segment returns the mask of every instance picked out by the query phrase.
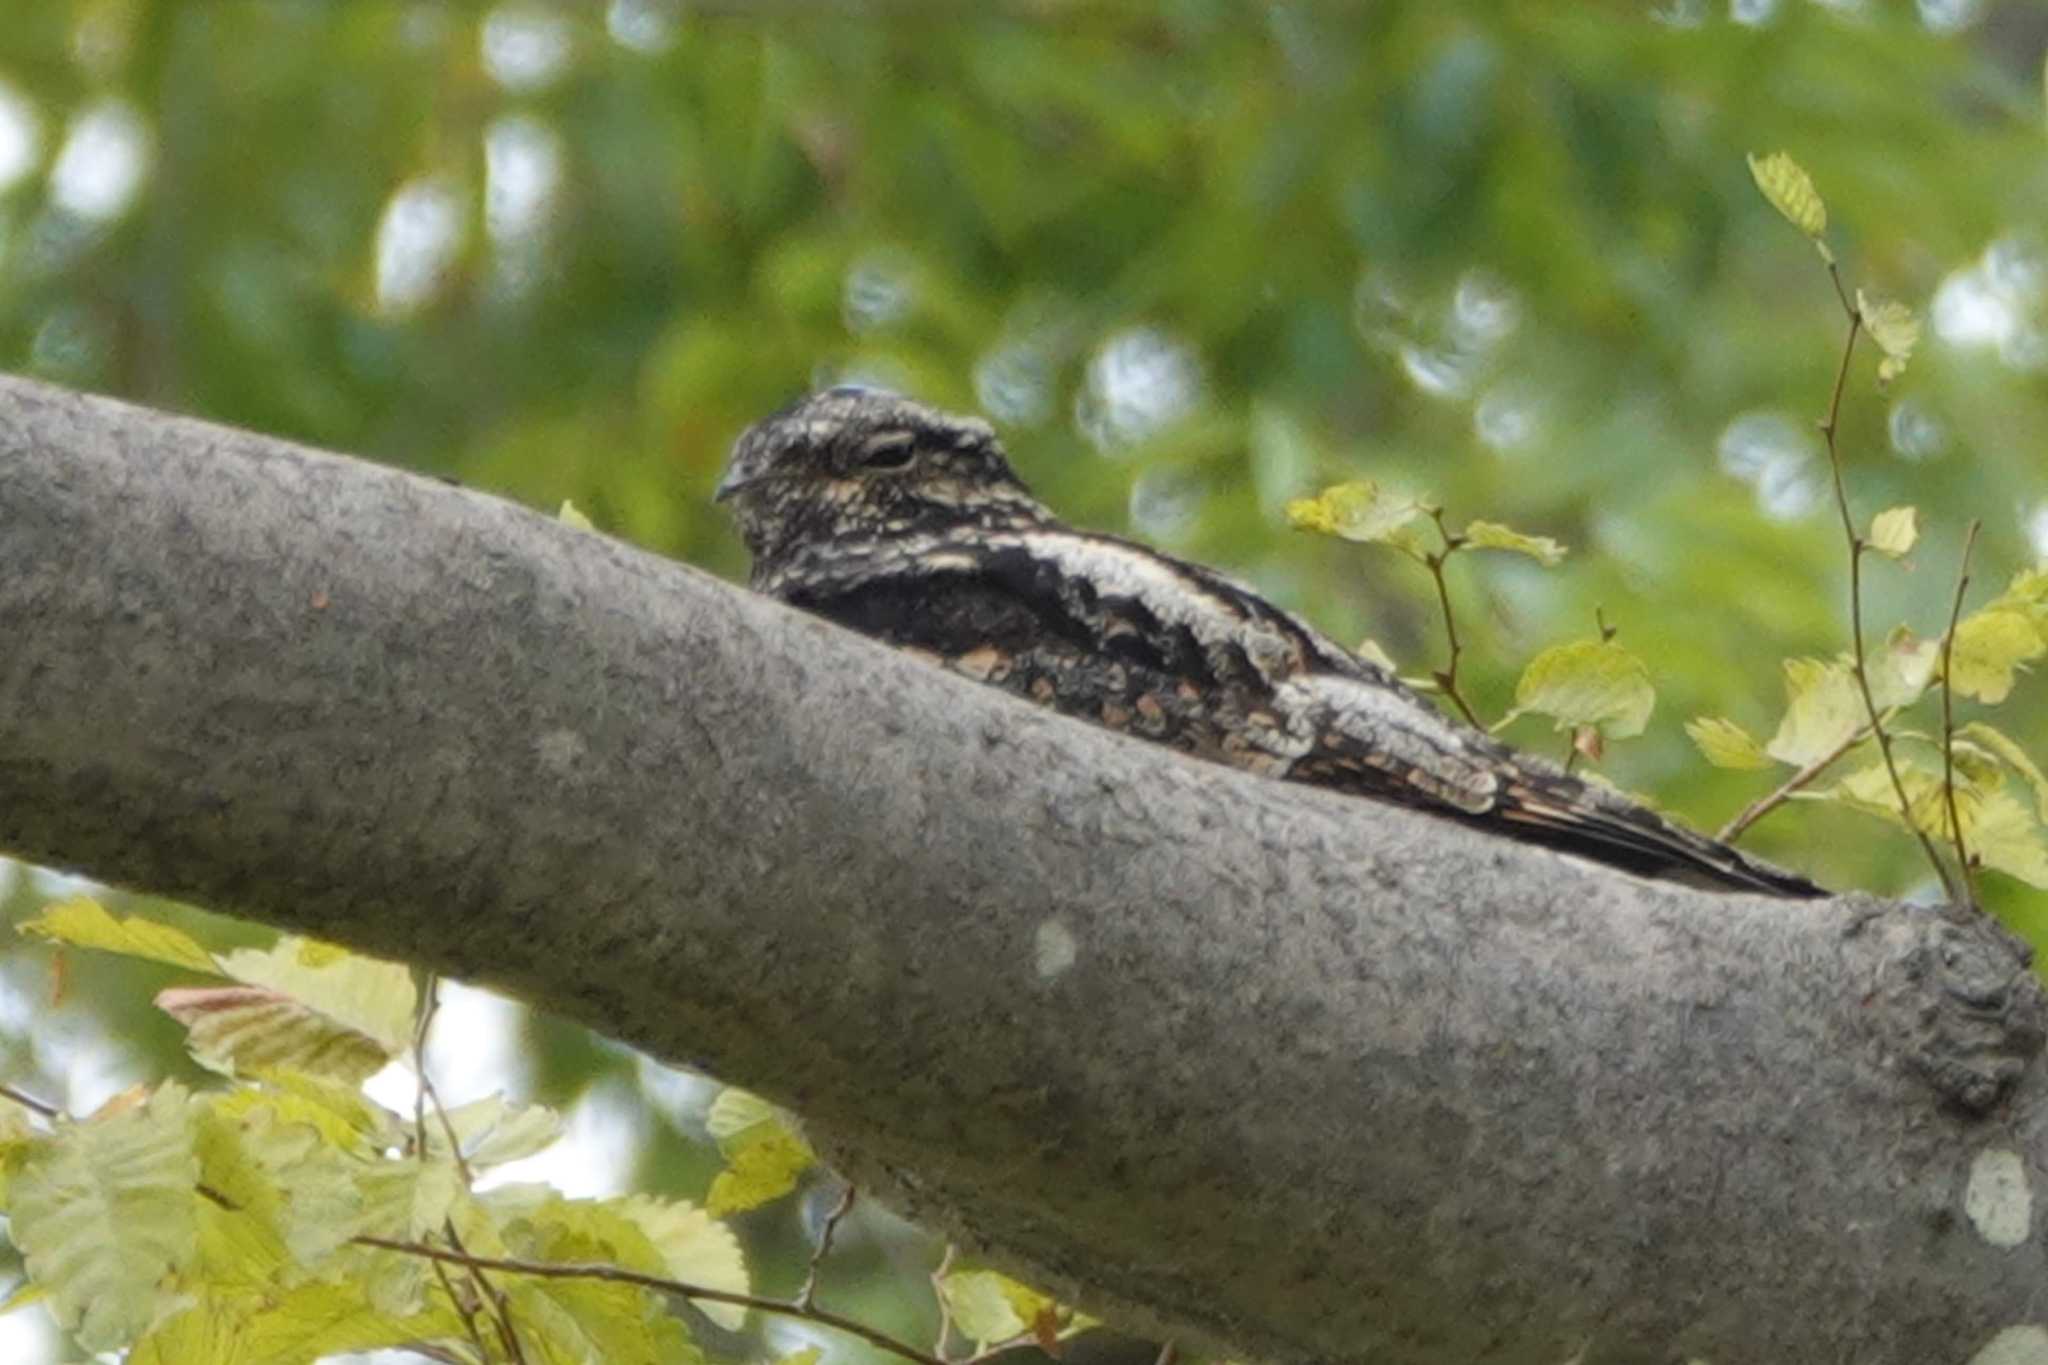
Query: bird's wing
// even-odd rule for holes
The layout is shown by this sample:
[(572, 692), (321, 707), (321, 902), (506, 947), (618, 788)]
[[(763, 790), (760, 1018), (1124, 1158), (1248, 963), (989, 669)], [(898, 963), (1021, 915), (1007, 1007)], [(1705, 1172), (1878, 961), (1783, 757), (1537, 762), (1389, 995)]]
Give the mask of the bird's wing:
[(1449, 720), (1412, 694), (1352, 677), (1323, 673), (1300, 678), (1281, 690), (1284, 708), (1294, 712), (1289, 728), (1300, 747), (1286, 774), (1292, 779), (1426, 809), (1494, 833), (1574, 853), (1642, 875), (1719, 890), (1742, 890), (1791, 897), (1826, 895), (1817, 885), (1666, 820), (1644, 806)]

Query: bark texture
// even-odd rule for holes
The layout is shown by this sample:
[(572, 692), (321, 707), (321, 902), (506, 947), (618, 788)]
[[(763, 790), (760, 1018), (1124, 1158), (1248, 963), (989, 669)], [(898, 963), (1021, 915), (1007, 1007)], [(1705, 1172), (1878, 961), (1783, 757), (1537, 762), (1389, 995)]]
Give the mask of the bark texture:
[(0, 848), (495, 984), (634, 1044), (757, 1089), (801, 1111), (850, 1175), (889, 1202), (1131, 1326), (1269, 1359), (1427, 1362), (2048, 1362), (2048, 1233), (2035, 1191), (2048, 1175), (2042, 996), (2017, 947), (1996, 927), (1857, 897), (1797, 905), (1661, 886), (1398, 811), (1229, 772), (1040, 712), (691, 570), (488, 496), (256, 436), (0, 378)]

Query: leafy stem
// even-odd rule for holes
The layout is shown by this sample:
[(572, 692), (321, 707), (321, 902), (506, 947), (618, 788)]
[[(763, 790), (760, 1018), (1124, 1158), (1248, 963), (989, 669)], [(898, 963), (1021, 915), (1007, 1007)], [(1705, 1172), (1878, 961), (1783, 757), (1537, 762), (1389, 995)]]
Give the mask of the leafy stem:
[(1949, 826), (1958, 861), (1963, 907), (1975, 909), (1976, 899), (1971, 860), (1957, 806), (1954, 775), (1954, 733), (1952, 667), (1953, 647), (1965, 594), (1970, 581), (1969, 564), (1982, 522), (1973, 519), (1966, 530), (1959, 563), (1958, 574), (1948, 625), (1943, 637), (1941, 673), (1943, 788)]
[(1469, 724), (1481, 730), (1486, 728), (1461, 693), (1457, 684), (1457, 674), (1462, 650), (1443, 567), (1450, 557), (1466, 544), (1464, 537), (1452, 532), (1445, 526), (1443, 508), (1432, 506), (1427, 509), (1441, 539), (1441, 549), (1433, 552), (1407, 549), (1407, 553), (1429, 572), (1434, 583), (1445, 627), (1448, 651), (1446, 667), (1432, 675), (1439, 688)]
[(1827, 260), (1829, 276), (1849, 324), (1827, 414), (1820, 426), (1828, 454), (1836, 505), (1849, 548), (1850, 586), (1850, 614), (1853, 650), (1852, 672), (1865, 707), (1870, 732), (1875, 738), (1899, 805), (1901, 817), (1920, 843), (1950, 900), (1955, 900), (1956, 887), (1931, 839), (1916, 819), (1893, 752), (1891, 739), (1869, 684), (1866, 647), (1862, 623), (1861, 566), (1867, 543), (1856, 528), (1849, 504), (1838, 440), (1839, 416), (1853, 354), (1864, 323), (1862, 312), (1848, 296), (1835, 261)]

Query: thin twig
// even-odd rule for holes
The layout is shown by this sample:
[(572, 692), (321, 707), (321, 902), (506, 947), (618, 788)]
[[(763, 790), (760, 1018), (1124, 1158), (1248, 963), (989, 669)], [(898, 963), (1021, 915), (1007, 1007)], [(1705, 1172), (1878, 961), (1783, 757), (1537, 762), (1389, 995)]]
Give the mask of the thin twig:
[(1771, 793), (1752, 802), (1727, 823), (1715, 836), (1718, 842), (1732, 843), (1750, 827), (1808, 785), (1840, 758), (1871, 735), (1871, 728), (1867, 724), (1854, 730), (1833, 747), (1801, 768)]
[(1976, 908), (1972, 864), (1957, 806), (1954, 775), (1954, 732), (1952, 670), (1952, 650), (1966, 590), (1970, 582), (1969, 564), (1981, 523), (1972, 519), (1964, 537), (1952, 607), (1942, 646), (1942, 744), (1944, 796), (1951, 833), (1958, 861), (1963, 907), (1972, 910)]
[(797, 1305), (806, 1310), (813, 1308), (820, 1270), (823, 1262), (830, 1252), (835, 1235), (842, 1220), (851, 1212), (857, 1198), (857, 1187), (849, 1182), (822, 1225), (818, 1243), (809, 1259), (806, 1276), (796, 1299)]
[(64, 1117), (63, 1111), (56, 1106), (30, 1096), (10, 1086), (0, 1084), (0, 1096), (10, 1100), (40, 1115), (46, 1119), (54, 1121)]
[(431, 1263), (438, 1281), (463, 1322), (468, 1336), (476, 1348), (480, 1359), (487, 1362), (490, 1358), (490, 1353), (481, 1333), (473, 1306), (458, 1293), (444, 1263), (436, 1261)]
[(1470, 725), (1479, 729), (1486, 729), (1457, 687), (1457, 674), (1462, 651), (1443, 567), (1449, 557), (1464, 545), (1464, 538), (1448, 531), (1444, 524), (1442, 508), (1430, 507), (1429, 512), (1444, 546), (1436, 553), (1409, 552), (1429, 571), (1434, 583), (1444, 621), (1448, 648), (1448, 659), (1445, 669), (1434, 674), (1434, 680)]
[(1003, 1352), (1034, 1344), (1035, 1338), (1026, 1334), (957, 1363), (922, 1351), (856, 1320), (830, 1311), (646, 1274), (611, 1265), (536, 1262), (507, 1258), (469, 1255), (422, 1243), (362, 1235), (350, 1239), (353, 1244), (509, 1274), (558, 1279), (586, 1279), (625, 1284), (692, 1299), (729, 1304), (779, 1316), (798, 1318), (845, 1332), (885, 1352), (920, 1365), (962, 1365), (984, 1361)]
[(1178, 1354), (1176, 1344), (1170, 1340), (1162, 1344), (1154, 1363), (1154, 1365), (1176, 1365)]
[(1837, 438), (1840, 410), (1851, 362), (1863, 322), (1862, 315), (1848, 297), (1834, 261), (1827, 267), (1837, 295), (1847, 315), (1849, 326), (1827, 414), (1820, 427), (1828, 453), (1837, 507), (1849, 546), (1850, 568), (1850, 611), (1853, 647), (1853, 673), (1887, 772), (1899, 802), (1901, 818), (1919, 841), (1951, 902), (1956, 896), (1955, 886), (1936, 848), (1916, 819), (1893, 753), (1892, 745), (1869, 684), (1861, 610), (1861, 564), (1867, 544), (1857, 530), (1850, 510)]

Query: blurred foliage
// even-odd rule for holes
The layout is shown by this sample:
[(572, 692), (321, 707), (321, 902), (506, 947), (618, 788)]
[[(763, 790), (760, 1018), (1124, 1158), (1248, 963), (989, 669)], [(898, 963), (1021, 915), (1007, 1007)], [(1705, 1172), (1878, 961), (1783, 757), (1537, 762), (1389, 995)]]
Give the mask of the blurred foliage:
[[(1232, 568), (1349, 641), (1372, 635), (1407, 673), (1441, 664), (1435, 584), (1405, 564), (1286, 528), (1288, 500), (1361, 478), (1573, 547), (1555, 570), (1512, 556), (1463, 556), (1446, 570), (1467, 640), (1460, 684), (1483, 715), (1504, 713), (1529, 658), (1604, 621), (1653, 676), (1658, 702), (1643, 735), (1607, 746), (1602, 771), (1710, 829), (1759, 793), (1759, 773), (1705, 764), (1682, 726), (1707, 715), (1768, 735), (1783, 706), (1783, 658), (1831, 658), (1846, 645), (1846, 562), (1816, 433), (1840, 354), (1842, 316), (1812, 252), (1757, 193), (1745, 156), (1789, 150), (1827, 197), (1829, 241), (1851, 281), (1928, 319), (1912, 369), (1881, 393), (1866, 355), (1845, 402), (1840, 442), (1859, 526), (1886, 507), (1917, 507), (1921, 540), (1906, 564), (1866, 575), (1868, 628), (1941, 632), (1964, 524), (1982, 517), (1974, 606), (2048, 552), (2048, 182), (2040, 76), (2048, 15), (2020, 0), (1501, 0), (1380, 4), (1016, 1), (973, 7), (849, 0), (511, 0), (494, 8), (365, 0), (14, 0), (0, 25), (0, 367), (454, 476), (550, 511), (570, 499), (602, 530), (737, 575), (745, 559), (707, 499), (732, 437), (749, 421), (819, 382), (870, 379), (995, 418), (1025, 478), (1061, 512)], [(1924, 890), (1918, 850), (1850, 812), (1806, 803), (1774, 812), (1744, 842), (1837, 886)], [(559, 1090), (631, 1061), (543, 1028), (536, 1085)], [(2023, 677), (1998, 726), (2038, 759), (2048, 755), (2042, 680)], [(2047, 942), (2045, 898), (1993, 873), (1986, 902)], [(718, 1159), (672, 1148), (663, 1168), (698, 1197)], [(80, 976), (73, 995), (126, 1019), (116, 977)]]

